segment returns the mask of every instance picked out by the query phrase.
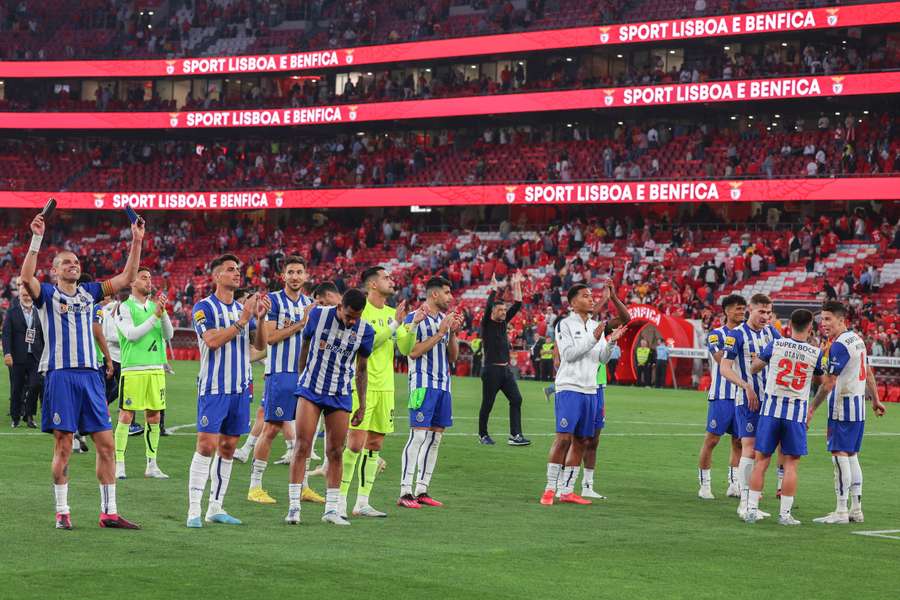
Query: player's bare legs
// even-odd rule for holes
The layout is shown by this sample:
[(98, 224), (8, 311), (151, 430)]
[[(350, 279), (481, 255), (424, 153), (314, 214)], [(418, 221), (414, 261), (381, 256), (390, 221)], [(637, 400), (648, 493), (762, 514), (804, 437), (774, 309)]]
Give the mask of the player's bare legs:
[(264, 408), (260, 406), (257, 410), (255, 419), (244, 445), (240, 449), (235, 452), (234, 458), (240, 462), (244, 463), (253, 455), (255, 447), (266, 423), (264, 419)]
[(307, 472), (309, 458), (321, 411), (321, 407), (300, 396), (298, 402), (295, 422), (296, 428), (294, 454), (290, 467), (289, 492), (289, 512), (284, 521), (290, 524), (300, 524), (300, 504), (303, 485)]

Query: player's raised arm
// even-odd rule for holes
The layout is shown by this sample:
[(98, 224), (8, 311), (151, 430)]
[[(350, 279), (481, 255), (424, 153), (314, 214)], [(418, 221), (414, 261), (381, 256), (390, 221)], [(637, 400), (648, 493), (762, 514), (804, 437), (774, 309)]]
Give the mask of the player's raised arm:
[(588, 333), (584, 335), (574, 335), (567, 322), (562, 322), (557, 332), (556, 341), (558, 346), (561, 359), (567, 362), (575, 362), (592, 350), (599, 340), (599, 335)]
[(137, 222), (131, 225), (132, 238), (131, 245), (127, 260), (123, 272), (113, 277), (104, 283), (104, 294), (108, 296), (113, 294), (129, 286), (137, 277), (140, 261), (142, 242), (145, 231), (143, 220), (139, 219)]
[(267, 342), (267, 334), (268, 330), (265, 326), (266, 322), (266, 316), (271, 308), (271, 302), (267, 294), (260, 296), (256, 294), (256, 301), (253, 307), (253, 313), (255, 317), (257, 325), (253, 341), (253, 345), (258, 351), (262, 351), (266, 350)]
[(410, 355), (415, 346), (417, 337), (416, 333), (418, 325), (427, 315), (426, 305), (422, 304), (415, 312), (412, 317), (409, 323), (405, 322), (408, 317), (401, 319), (398, 318), (398, 322), (402, 323), (398, 328), (396, 332), (397, 348), (402, 355), (406, 356)]
[(442, 338), (449, 332), (453, 323), (450, 314), (441, 321), (436, 333), (422, 341), (418, 341), (412, 349), (408, 356), (413, 359), (419, 358), (430, 350), (439, 343)]
[(32, 234), (32, 238), (29, 249), (22, 264), (20, 272), (21, 281), (32, 298), (37, 299), (40, 294), (40, 285), (38, 281), (34, 276), (37, 268), (37, 258), (43, 238), (45, 230), (45, 223), (42, 215), (38, 214), (31, 222), (30, 227)]
[(627, 324), (631, 319), (630, 313), (624, 303), (617, 296), (613, 280), (611, 278), (606, 282), (609, 289), (609, 297), (613, 304), (616, 310), (616, 317), (610, 320), (609, 324), (615, 327), (621, 326)]
[(459, 345), (457, 336), (457, 332), (463, 327), (463, 318), (461, 314), (457, 313), (454, 313), (448, 317), (452, 319), (449, 332), (449, 339), (447, 349), (448, 361), (451, 363), (455, 363), (458, 357), (459, 351)]
[(210, 350), (217, 350), (238, 336), (249, 324), (253, 313), (249, 301), (244, 305), (240, 317), (234, 322), (226, 327), (217, 328), (213, 325), (216, 321), (212, 309), (206, 301), (202, 301), (194, 306), (194, 324), (197, 332)]

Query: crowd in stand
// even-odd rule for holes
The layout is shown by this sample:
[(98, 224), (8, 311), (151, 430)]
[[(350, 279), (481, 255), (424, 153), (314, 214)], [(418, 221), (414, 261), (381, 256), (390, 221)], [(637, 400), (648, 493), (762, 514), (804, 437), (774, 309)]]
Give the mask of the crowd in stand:
[[(36, 138), (10, 139), (0, 142), (0, 189), (19, 189), (25, 184), (41, 189), (99, 191), (151, 187), (164, 190), (204, 190), (211, 186), (235, 188), (306, 188), (414, 184), (427, 185), (526, 182), (554, 182), (672, 178), (809, 177), (900, 172), (900, 132), (896, 115), (855, 113), (789, 116), (778, 114), (743, 115), (719, 120), (667, 119), (633, 123), (566, 123), (429, 131), (392, 131), (384, 133), (343, 134), (327, 140), (313, 138), (221, 141), (206, 144), (179, 140), (164, 141), (78, 138), (45, 140)], [(64, 178), (57, 176), (62, 164), (75, 172)], [(35, 172), (28, 180), (18, 179), (20, 172)]]
[(9, 41), (0, 44), (0, 59), (48, 59), (123, 56), (132, 58), (166, 56), (202, 56), (216, 40), (242, 40), (242, 53), (263, 53), (273, 51), (301, 51), (379, 43), (422, 40), (456, 36), (497, 34), (517, 31), (645, 20), (647, 5), (652, 5), (654, 19), (679, 18), (759, 10), (843, 4), (837, 0), (790, 0), (762, 5), (756, 0), (653, 0), (527, 0), (524, 4), (503, 0), (269, 0), (176, 0), (142, 6), (129, 0), (43, 0), (14, 0), (0, 5), (0, 32), (10, 32)]
[[(183, 98), (161, 97), (158, 85), (146, 86), (140, 81), (103, 82), (96, 86), (91, 98), (85, 98), (76, 84), (50, 87), (8, 87), (0, 105), (4, 110), (96, 110), (100, 111), (145, 110), (206, 110), (248, 108), (279, 108), (436, 98), (601, 87), (703, 82), (721, 80), (807, 75), (827, 75), (896, 68), (900, 63), (900, 54), (889, 50), (885, 39), (880, 43), (842, 40), (840, 44), (825, 41), (791, 42), (772, 41), (739, 52), (717, 45), (677, 63), (665, 53), (625, 52), (622, 61), (612, 59), (614, 50), (604, 54), (582, 54), (574, 56), (513, 58), (496, 66), (466, 70), (464, 66), (429, 65), (405, 66), (391, 70), (377, 69), (365, 75), (358, 74), (338, 84), (335, 77), (312, 76), (293, 80), (285, 76), (244, 76), (245, 84), (223, 88), (221, 83), (213, 84), (201, 95), (189, 90)], [(609, 65), (596, 69), (598, 61)]]
[[(757, 215), (745, 226), (671, 224), (666, 214), (618, 218), (578, 218), (544, 228), (502, 221), (495, 235), (481, 235), (470, 228), (480, 219), (472, 212), (461, 213), (442, 235), (421, 233), (424, 223), (408, 217), (377, 218), (365, 216), (354, 226), (328, 221), (328, 214), (317, 211), (309, 222), (262, 222), (234, 215), (222, 220), (195, 220), (177, 216), (162, 218), (148, 229), (145, 262), (159, 274), (157, 285), (169, 296), (177, 326), (190, 326), (192, 304), (210, 292), (206, 263), (214, 254), (231, 251), (248, 258), (245, 271), (247, 288), (278, 288), (277, 269), (287, 250), (298, 251), (309, 259), (313, 281), (333, 280), (340, 290), (355, 284), (361, 262), (391, 262), (398, 300), (416, 301), (423, 295), (425, 280), (437, 273), (451, 280), (455, 294), (465, 312), (465, 338), (476, 334), (482, 317), (483, 299), (462, 292), (485, 287), (495, 277), (501, 282), (518, 269), (530, 274), (523, 285), (524, 307), (511, 326), (511, 340), (515, 348), (531, 349), (565, 309), (565, 290), (575, 283), (613, 280), (618, 295), (629, 304), (649, 304), (665, 314), (700, 320), (706, 330), (722, 324), (717, 302), (721, 295), (778, 267), (793, 265), (821, 274), (823, 283), (816, 300), (837, 297), (849, 305), (856, 327), (862, 331), (873, 355), (900, 356), (900, 320), (873, 301), (881, 287), (879, 269), (857, 261), (838, 279), (828, 278), (822, 262), (836, 251), (839, 244), (851, 241), (878, 244), (880, 257), (900, 257), (900, 227), (874, 210), (858, 209), (853, 213), (804, 219), (799, 225), (780, 224), (770, 213)], [(101, 222), (99, 231), (108, 233), (81, 239), (53, 228), (46, 243), (74, 251), (82, 257), (84, 271), (101, 279), (117, 272), (125, 262), (124, 243), (131, 231)], [(24, 249), (22, 232), (11, 233), (9, 250), (0, 258), (0, 296), (5, 307), (14, 294), (12, 280)], [(713, 246), (725, 249), (707, 262), (692, 256), (699, 248)], [(193, 239), (212, 240), (206, 256), (184, 241)], [(717, 217), (711, 212), (693, 217), (714, 222)], [(900, 291), (892, 281), (890, 290)]]

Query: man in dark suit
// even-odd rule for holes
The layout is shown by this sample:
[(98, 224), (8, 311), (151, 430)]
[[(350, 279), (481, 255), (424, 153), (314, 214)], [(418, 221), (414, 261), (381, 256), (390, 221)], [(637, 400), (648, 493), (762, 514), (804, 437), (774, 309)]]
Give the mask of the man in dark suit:
[(43, 337), (41, 323), (31, 297), (24, 289), (22, 285), (18, 283), (19, 299), (7, 312), (2, 327), (2, 340), (4, 356), (4, 363), (9, 368), (11, 389), (10, 412), (13, 427), (18, 427), (20, 420), (24, 420), (29, 428), (37, 428), (34, 421), (38, 400), (42, 393), (42, 379), (38, 371), (38, 367), (43, 349)]

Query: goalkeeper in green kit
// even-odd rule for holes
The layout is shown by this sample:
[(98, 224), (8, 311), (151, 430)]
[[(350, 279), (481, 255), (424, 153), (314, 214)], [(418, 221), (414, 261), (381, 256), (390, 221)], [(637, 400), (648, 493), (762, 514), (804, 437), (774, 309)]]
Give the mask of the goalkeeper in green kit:
[(167, 475), (160, 470), (156, 460), (160, 435), (160, 412), (166, 408), (165, 366), (167, 362), (166, 353), (166, 341), (172, 338), (174, 330), (165, 308), (167, 298), (161, 294), (155, 303), (150, 297), (153, 290), (151, 272), (145, 267), (140, 267), (136, 279), (131, 285), (131, 294), (127, 300), (119, 304), (114, 315), (121, 351), (121, 375), (119, 383), (119, 417), (115, 435), (116, 475), (118, 479), (126, 479), (125, 458), (129, 427), (137, 410), (145, 410), (146, 424), (144, 434), (147, 462), (144, 476), (148, 478), (169, 479)]

